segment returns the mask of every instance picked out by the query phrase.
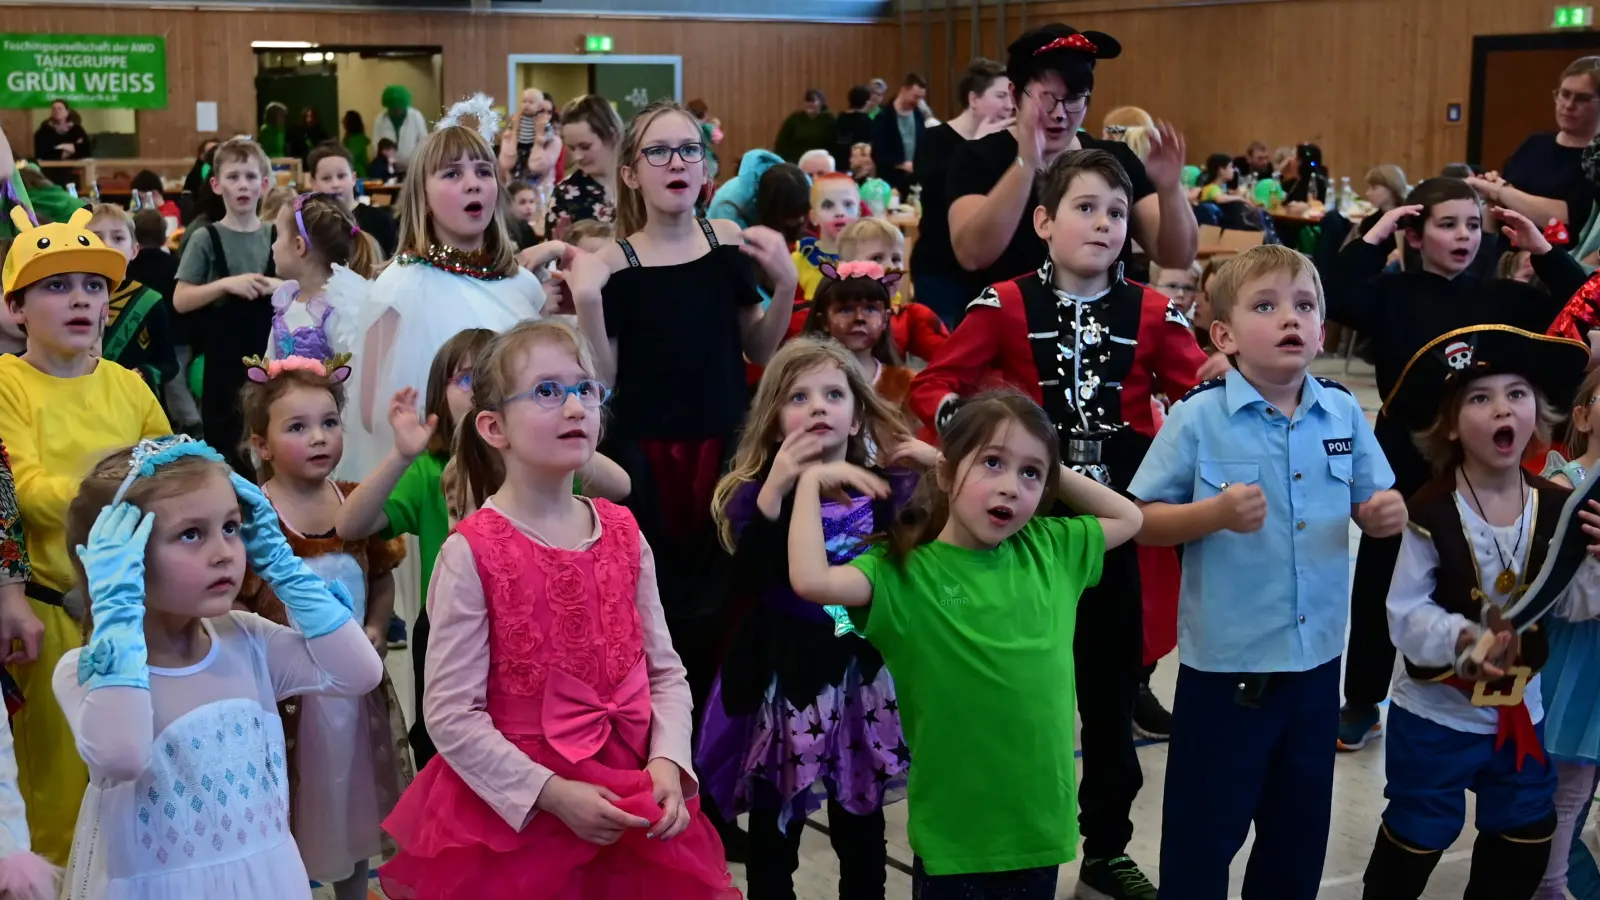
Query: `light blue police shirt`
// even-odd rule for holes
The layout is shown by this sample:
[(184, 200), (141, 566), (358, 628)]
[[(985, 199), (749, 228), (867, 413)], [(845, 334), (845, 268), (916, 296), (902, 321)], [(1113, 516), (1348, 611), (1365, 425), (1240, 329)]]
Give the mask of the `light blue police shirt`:
[(1394, 475), (1356, 398), (1335, 382), (1308, 377), (1292, 418), (1271, 406), (1240, 372), (1231, 369), (1225, 378), (1201, 384), (1174, 406), (1129, 487), (1130, 494), (1147, 503), (1187, 504), (1214, 497), (1233, 484), (1260, 484), (1268, 507), (1262, 528), (1250, 534), (1221, 530), (1184, 545), (1178, 628), (1180, 662), (1203, 672), (1305, 672), (1338, 657), (1344, 646), (1349, 599), (1351, 506), (1394, 484)]

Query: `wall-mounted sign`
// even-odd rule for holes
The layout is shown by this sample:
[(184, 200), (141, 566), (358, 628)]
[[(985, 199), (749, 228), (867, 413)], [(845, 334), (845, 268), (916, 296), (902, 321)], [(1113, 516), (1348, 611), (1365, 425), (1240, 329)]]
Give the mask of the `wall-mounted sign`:
[(1593, 6), (1557, 6), (1554, 11), (1552, 27), (1557, 28), (1588, 28), (1593, 26), (1594, 22)]
[(592, 53), (610, 53), (613, 49), (613, 38), (608, 35), (592, 35), (585, 35), (585, 52)]
[(167, 72), (164, 38), (155, 36), (20, 34), (0, 32), (0, 108), (45, 108), (58, 98), (77, 108), (133, 109), (157, 109), (167, 107)]

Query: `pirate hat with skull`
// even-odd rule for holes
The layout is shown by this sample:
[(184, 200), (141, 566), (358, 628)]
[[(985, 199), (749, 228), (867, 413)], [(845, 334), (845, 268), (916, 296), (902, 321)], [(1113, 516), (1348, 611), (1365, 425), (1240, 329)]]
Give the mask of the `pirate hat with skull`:
[(1589, 345), (1569, 339), (1547, 336), (1505, 325), (1489, 324), (1454, 330), (1429, 341), (1409, 360), (1379, 413), (1415, 431), (1429, 428), (1439, 412), (1445, 392), (1481, 377), (1503, 374), (1521, 375), (1548, 399), (1561, 405), (1572, 397), (1582, 379), (1590, 357)]

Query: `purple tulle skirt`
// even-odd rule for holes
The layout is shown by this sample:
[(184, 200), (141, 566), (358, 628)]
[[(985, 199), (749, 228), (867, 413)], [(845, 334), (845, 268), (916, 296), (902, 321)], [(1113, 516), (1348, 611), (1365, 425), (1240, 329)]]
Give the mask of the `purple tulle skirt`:
[(696, 765), (704, 789), (728, 819), (749, 810), (756, 797), (778, 796), (782, 805), (778, 824), (785, 832), (793, 819), (803, 820), (831, 797), (854, 815), (865, 815), (903, 797), (911, 756), (904, 739), (892, 680), (887, 668), (880, 668), (872, 682), (863, 684), (858, 664), (851, 661), (839, 686), (827, 686), (813, 702), (800, 709), (778, 694), (776, 680), (767, 689), (765, 702), (752, 714), (730, 717), (724, 710), (720, 675), (710, 692)]

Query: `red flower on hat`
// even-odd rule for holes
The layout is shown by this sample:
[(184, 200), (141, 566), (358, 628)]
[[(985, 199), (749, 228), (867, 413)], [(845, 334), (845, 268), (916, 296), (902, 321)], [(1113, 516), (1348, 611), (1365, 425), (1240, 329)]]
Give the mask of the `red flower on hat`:
[(1075, 50), (1093, 54), (1098, 53), (1098, 47), (1092, 42), (1081, 34), (1072, 34), (1072, 35), (1055, 39), (1034, 52), (1035, 56), (1061, 49)]

